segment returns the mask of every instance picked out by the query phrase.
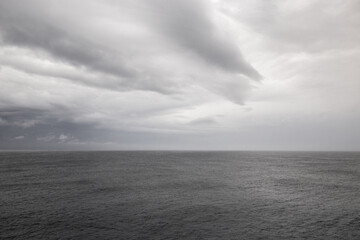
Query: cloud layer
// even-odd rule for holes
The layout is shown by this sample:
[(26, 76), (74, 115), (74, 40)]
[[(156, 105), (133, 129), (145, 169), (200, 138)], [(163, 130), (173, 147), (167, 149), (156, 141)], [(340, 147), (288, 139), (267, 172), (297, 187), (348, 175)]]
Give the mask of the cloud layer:
[[(359, 6), (356, 0), (338, 1), (259, 1), (152, 0), (112, 1), (57, 1), (33, 0), (26, 2), (16, 0), (0, 2), (0, 148), (57, 149), (205, 149), (328, 149), (338, 145), (340, 149), (355, 149), (359, 142), (360, 134), (356, 126), (359, 119), (359, 69), (357, 65), (360, 57)], [(329, 143), (320, 145), (322, 134)], [(298, 137), (293, 142), (289, 141), (295, 133)]]

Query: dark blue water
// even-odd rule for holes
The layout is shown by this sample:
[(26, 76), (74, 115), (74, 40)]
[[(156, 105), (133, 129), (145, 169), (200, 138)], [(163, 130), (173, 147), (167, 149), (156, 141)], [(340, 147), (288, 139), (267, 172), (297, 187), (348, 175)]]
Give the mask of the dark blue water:
[(248, 152), (17, 152), (1, 152), (0, 157), (0, 239), (360, 239), (360, 153)]

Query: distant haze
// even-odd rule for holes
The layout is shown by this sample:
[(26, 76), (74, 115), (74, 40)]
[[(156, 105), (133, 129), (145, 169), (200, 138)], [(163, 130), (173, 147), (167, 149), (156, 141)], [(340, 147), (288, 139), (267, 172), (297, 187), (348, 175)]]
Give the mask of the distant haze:
[(244, 0), (79, 0), (75, 1), (33, 0), (5, 0), (0, 2), (0, 149), (85, 150), (167, 149), (180, 150), (360, 150), (360, 2), (356, 0), (286, 0), (282, 1)]

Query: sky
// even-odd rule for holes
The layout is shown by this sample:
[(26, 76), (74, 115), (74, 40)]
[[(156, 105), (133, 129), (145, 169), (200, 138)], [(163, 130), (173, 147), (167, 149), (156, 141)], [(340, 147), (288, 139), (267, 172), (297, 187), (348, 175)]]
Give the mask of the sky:
[(61, 0), (5, 0), (0, 2), (0, 150), (27, 150), (261, 150), (360, 151), (360, 2), (356, 0), (147, 0)]

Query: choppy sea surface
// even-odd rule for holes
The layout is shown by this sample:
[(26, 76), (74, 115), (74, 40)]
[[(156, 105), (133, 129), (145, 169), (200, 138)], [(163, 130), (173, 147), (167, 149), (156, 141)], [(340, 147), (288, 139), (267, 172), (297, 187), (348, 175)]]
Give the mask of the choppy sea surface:
[(360, 153), (317, 152), (0, 152), (0, 239), (360, 239)]

